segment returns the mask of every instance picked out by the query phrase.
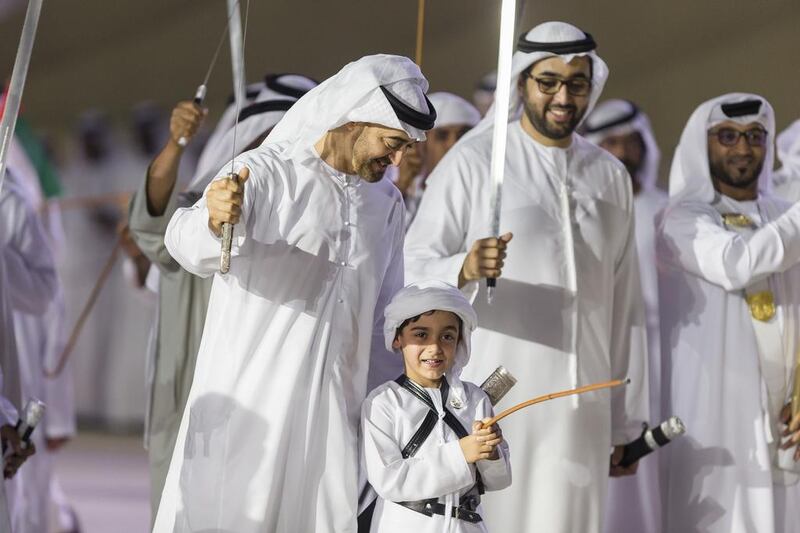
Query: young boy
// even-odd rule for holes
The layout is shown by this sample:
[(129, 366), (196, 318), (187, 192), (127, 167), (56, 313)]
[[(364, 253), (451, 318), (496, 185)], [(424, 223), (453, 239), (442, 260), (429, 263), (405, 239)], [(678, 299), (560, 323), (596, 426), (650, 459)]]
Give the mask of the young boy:
[(508, 448), (498, 427), (483, 429), (481, 422), (492, 416), (492, 407), (486, 394), (474, 384), (460, 381), (460, 372), (469, 360), (470, 336), (477, 322), (474, 310), (458, 289), (440, 281), (430, 281), (407, 286), (396, 294), (385, 310), (384, 337), (388, 348), (402, 353), (406, 372), (396, 380), (385, 383), (371, 392), (362, 406), (362, 436), (367, 478), (378, 495), (370, 531), (374, 533), (407, 532), (487, 532), (481, 517), (480, 496), (484, 490), (500, 490), (511, 484), (511, 477)]

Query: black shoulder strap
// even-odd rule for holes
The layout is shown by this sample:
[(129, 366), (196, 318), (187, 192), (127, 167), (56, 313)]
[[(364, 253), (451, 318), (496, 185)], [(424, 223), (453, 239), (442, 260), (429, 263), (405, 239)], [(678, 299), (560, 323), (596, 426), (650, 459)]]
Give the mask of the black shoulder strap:
[[(411, 457), (415, 454), (430, 435), (436, 425), (439, 416), (432, 399), (428, 392), (403, 374), (395, 380), (400, 386), (425, 403), (429, 410), (420, 426), (401, 452), (404, 459)], [(458, 418), (446, 408), (449, 391), (449, 385), (443, 376), (440, 388), (442, 400), (442, 409), (445, 414), (444, 419), (445, 424), (461, 439), (470, 434)], [(476, 468), (476, 483), (480, 494), (484, 494), (484, 488), (480, 473)]]
[(419, 386), (403, 374), (394, 381), (399, 385), (426, 404), (429, 409), (421, 425), (403, 449), (402, 454), (404, 459), (411, 457), (415, 454), (426, 440), (434, 428), (438, 419), (438, 415), (430, 395), (423, 388)]

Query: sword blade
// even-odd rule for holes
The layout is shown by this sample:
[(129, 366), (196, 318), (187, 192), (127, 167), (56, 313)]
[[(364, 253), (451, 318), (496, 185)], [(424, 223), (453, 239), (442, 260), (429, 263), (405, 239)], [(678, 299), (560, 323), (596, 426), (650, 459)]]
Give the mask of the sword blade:
[(6, 162), (9, 147), (12, 140), (18, 115), (34, 42), (43, 0), (30, 0), (28, 6), (11, 78), (11, 82), (5, 97), (5, 106), (2, 119), (0, 123), (0, 191), (5, 180)]

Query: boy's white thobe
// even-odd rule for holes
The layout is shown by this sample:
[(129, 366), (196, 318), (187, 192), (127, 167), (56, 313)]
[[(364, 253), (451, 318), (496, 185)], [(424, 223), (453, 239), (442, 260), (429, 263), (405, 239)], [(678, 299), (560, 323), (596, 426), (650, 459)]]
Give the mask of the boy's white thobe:
[[(459, 497), (467, 493), (474, 487), (479, 470), (486, 491), (503, 489), (511, 483), (508, 445), (504, 442), (496, 448), (500, 456), (497, 460), (481, 460), (474, 464), (467, 463), (459, 443), (459, 438), (440, 417), (435, 428), (414, 456), (404, 459), (401, 452), (417, 431), (429, 410), (423, 402), (395, 382), (391, 381), (376, 388), (364, 402), (361, 415), (365, 462), (369, 482), (379, 495), (372, 520), (371, 533), (404, 533), (410, 531), (417, 533), (476, 533), (491, 530), (491, 524), (484, 521), (475, 524), (459, 519), (451, 518), (449, 530), (445, 528), (445, 516), (435, 514), (429, 517), (400, 505), (395, 502), (438, 498), (439, 502), (457, 507)], [(467, 431), (471, 433), (473, 421), (493, 416), (493, 411), (487, 396), (480, 388), (464, 381), (466, 401), (459, 409), (448, 403), (447, 409), (457, 417)], [(439, 413), (443, 416), (440, 389), (426, 389)], [(477, 511), (483, 518), (483, 511), (480, 506)]]

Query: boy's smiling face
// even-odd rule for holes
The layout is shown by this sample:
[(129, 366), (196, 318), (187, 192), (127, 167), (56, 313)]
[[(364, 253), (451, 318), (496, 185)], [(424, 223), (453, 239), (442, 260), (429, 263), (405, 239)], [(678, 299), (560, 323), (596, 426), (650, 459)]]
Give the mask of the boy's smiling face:
[(424, 387), (434, 388), (438, 387), (442, 377), (453, 365), (455, 361), (456, 350), (460, 336), (460, 320), (453, 312), (436, 310), (422, 315), (415, 321), (411, 321), (403, 327), (393, 342), (393, 348), (401, 350), (403, 355), (406, 375), (415, 382)]

